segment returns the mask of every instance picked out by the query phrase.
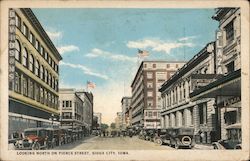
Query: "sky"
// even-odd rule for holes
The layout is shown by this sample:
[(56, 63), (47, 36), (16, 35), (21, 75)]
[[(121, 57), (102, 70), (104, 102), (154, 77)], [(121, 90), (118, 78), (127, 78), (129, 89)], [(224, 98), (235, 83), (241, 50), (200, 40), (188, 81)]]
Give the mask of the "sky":
[(131, 96), (131, 84), (139, 65), (140, 61), (137, 55), (139, 49), (148, 51), (149, 55), (145, 60), (187, 61), (200, 51), (207, 43), (215, 40), (215, 32), (218, 27), (218, 22), (211, 18), (214, 13), (214, 9), (150, 9), (131, 8), (118, 9), (106, 8), (99, 9), (77, 8), (71, 9), (59, 8), (47, 9), (37, 8), (32, 10), (64, 59), (59, 63), (59, 88), (66, 88), (86, 89), (86, 81), (94, 82), (96, 86), (92, 91), (94, 98), (94, 112), (102, 112), (102, 122), (109, 124), (114, 121), (117, 112), (121, 112), (121, 100), (123, 96)]

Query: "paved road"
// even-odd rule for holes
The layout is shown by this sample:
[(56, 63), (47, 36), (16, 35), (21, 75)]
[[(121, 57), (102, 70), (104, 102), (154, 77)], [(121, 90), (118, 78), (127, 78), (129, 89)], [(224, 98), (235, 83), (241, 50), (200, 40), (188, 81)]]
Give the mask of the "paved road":
[(92, 137), (86, 138), (82, 140), (78, 140), (77, 142), (60, 146), (61, 147), (56, 147), (55, 150), (57, 149), (58, 150), (169, 150), (174, 149), (168, 146), (164, 145), (161, 146), (149, 141), (145, 141), (140, 139), (138, 139), (138, 137), (129, 138), (131, 137), (119, 137), (109, 138), (105, 137), (105, 138), (97, 136)]

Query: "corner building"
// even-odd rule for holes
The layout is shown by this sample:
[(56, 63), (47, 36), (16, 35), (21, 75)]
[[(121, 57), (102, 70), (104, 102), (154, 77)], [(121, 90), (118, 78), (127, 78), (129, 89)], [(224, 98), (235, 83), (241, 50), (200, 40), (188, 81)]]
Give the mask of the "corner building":
[(214, 105), (215, 101), (213, 98), (201, 99), (195, 101), (191, 101), (189, 95), (192, 91), (208, 84), (218, 77), (215, 73), (215, 42), (209, 43), (197, 54), (179, 70), (169, 79), (163, 84), (159, 91), (161, 92), (163, 107), (161, 111), (162, 121), (162, 128), (177, 127), (193, 127), (195, 131), (195, 139), (196, 143), (210, 143), (215, 140), (215, 110)]
[(31, 9), (27, 8), (23, 8), (19, 9), (10, 9), (11, 15), (15, 14), (15, 25), (13, 29), (15, 30), (14, 35), (10, 35), (10, 43), (14, 42), (15, 44), (14, 50), (15, 52), (14, 58), (9, 56), (9, 68), (13, 69), (8, 74), (13, 76), (10, 80), (9, 76), (9, 135), (14, 132), (20, 133), (27, 128), (51, 126), (52, 122), (51, 119), (58, 120), (53, 123), (57, 125), (59, 124), (58, 97), (58, 86), (59, 70), (58, 66), (59, 62), (62, 58), (52, 42), (46, 33)]
[(132, 127), (136, 128), (155, 129), (161, 127), (160, 117), (160, 111), (162, 106), (161, 99), (161, 95), (159, 91), (158, 91), (162, 84), (167, 80), (180, 68), (186, 63), (182, 61), (143, 61), (140, 66), (131, 85), (132, 91), (131, 109), (132, 113), (132, 117), (131, 121)]

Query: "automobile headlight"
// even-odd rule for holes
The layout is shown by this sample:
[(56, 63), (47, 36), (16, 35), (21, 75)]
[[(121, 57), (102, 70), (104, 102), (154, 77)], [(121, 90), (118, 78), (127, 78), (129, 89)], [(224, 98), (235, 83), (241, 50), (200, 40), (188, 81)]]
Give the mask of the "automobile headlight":
[(28, 143), (32, 143), (33, 141), (32, 140), (28, 140)]
[(24, 142), (21, 140), (19, 140), (18, 143), (21, 144)]

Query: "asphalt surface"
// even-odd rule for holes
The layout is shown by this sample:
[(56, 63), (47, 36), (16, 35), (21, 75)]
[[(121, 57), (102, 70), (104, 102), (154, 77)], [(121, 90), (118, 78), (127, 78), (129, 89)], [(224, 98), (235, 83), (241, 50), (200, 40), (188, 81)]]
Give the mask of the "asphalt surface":
[(131, 138), (129, 137), (112, 137), (114, 138), (108, 137), (92, 136), (81, 140), (79, 140), (73, 143), (67, 144), (54, 148), (54, 150), (172, 150), (174, 149), (166, 145), (161, 145), (161, 146), (149, 141), (142, 140), (135, 136)]

